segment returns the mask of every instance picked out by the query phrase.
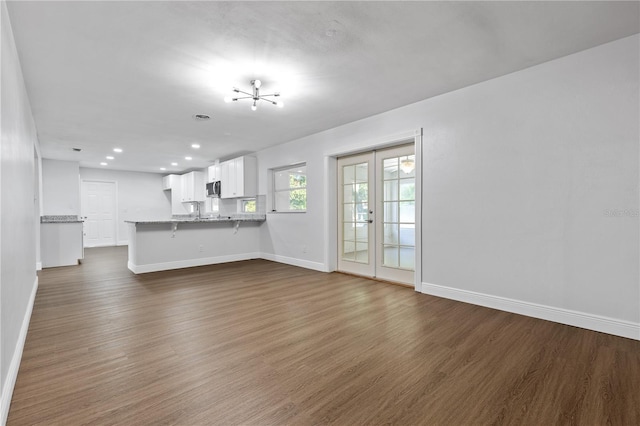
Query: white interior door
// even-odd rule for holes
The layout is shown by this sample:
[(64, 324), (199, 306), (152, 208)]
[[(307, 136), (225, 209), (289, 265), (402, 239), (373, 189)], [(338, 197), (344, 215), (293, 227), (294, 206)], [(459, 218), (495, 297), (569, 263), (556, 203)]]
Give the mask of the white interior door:
[(116, 182), (88, 181), (82, 181), (82, 192), (81, 207), (83, 220), (84, 246), (87, 247), (110, 246), (116, 245)]
[(415, 243), (416, 239), (415, 208), (415, 161), (414, 146), (412, 144), (338, 159), (338, 270), (340, 271), (412, 285), (415, 283)]

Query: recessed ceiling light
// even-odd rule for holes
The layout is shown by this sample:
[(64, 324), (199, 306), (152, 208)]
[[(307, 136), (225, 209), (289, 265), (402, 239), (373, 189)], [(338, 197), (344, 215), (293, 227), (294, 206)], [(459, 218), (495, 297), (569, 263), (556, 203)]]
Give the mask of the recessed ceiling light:
[(105, 166), (107, 166), (109, 164), (105, 162), (101, 162), (100, 165)]
[(192, 160), (192, 157), (188, 156), (187, 157), (186, 155), (185, 160)]
[(195, 149), (199, 149), (200, 147), (200, 145), (196, 143), (192, 144), (191, 147)]
[(160, 170), (164, 171), (167, 169), (165, 167), (161, 167)]
[(106, 159), (110, 160), (114, 160), (114, 157), (112, 156), (106, 156)]
[(205, 121), (210, 119), (210, 116), (205, 114), (197, 114), (193, 115), (194, 120), (199, 121)]
[(178, 166), (178, 163), (174, 162), (173, 163), (172, 161), (171, 166)]
[(114, 148), (113, 151), (117, 153), (121, 153), (124, 151), (120, 148)]

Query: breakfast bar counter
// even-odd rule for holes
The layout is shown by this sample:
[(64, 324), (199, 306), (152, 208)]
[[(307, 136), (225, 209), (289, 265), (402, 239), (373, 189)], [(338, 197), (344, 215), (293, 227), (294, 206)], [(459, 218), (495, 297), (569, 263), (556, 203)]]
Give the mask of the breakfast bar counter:
[(252, 259), (260, 257), (259, 238), (260, 226), (266, 221), (266, 214), (240, 214), (230, 216), (195, 218), (182, 218), (163, 220), (135, 221), (127, 221), (129, 227), (128, 268), (136, 274)]

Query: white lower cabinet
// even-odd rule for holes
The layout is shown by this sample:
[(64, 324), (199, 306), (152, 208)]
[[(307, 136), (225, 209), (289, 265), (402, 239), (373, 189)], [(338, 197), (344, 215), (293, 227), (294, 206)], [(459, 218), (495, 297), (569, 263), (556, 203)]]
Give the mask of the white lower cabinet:
[(77, 265), (79, 260), (83, 259), (84, 255), (83, 240), (83, 224), (80, 222), (72, 222), (68, 223), (62, 222), (52, 222), (50, 223), (41, 223), (41, 259), (43, 268), (51, 267)]

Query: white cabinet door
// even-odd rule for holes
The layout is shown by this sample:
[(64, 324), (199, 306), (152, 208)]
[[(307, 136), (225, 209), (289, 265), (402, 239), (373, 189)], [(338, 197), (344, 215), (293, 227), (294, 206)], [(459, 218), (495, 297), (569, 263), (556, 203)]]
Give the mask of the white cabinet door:
[(180, 175), (172, 174), (168, 175), (163, 177), (163, 190), (171, 190), (175, 188), (179, 185), (181, 185)]
[(237, 196), (236, 164), (235, 160), (230, 160), (222, 163), (221, 166), (221, 198), (233, 198)]
[(207, 170), (207, 183), (209, 183), (222, 180), (221, 179), (221, 166), (218, 164), (214, 164), (216, 165), (209, 166)]
[(204, 173), (195, 171), (182, 175), (182, 202), (201, 202), (205, 200), (205, 192)]
[(182, 215), (191, 213), (191, 206), (187, 204), (182, 203), (182, 175), (177, 175), (176, 181), (171, 190), (171, 197), (172, 215)]
[(221, 163), (221, 198), (229, 198), (254, 197), (257, 193), (257, 161), (255, 157), (241, 157)]
[(237, 197), (255, 197), (257, 194), (257, 161), (256, 157), (246, 156), (237, 159), (236, 167), (237, 169)]

